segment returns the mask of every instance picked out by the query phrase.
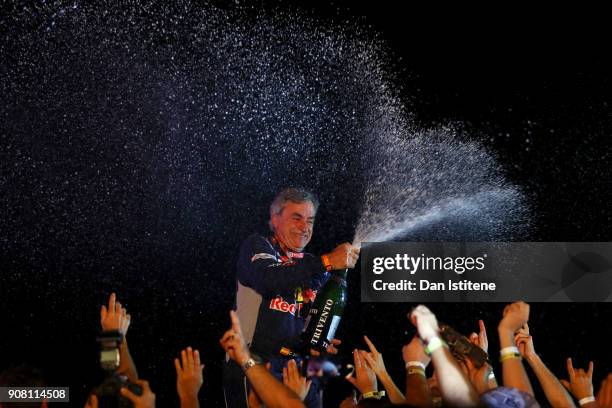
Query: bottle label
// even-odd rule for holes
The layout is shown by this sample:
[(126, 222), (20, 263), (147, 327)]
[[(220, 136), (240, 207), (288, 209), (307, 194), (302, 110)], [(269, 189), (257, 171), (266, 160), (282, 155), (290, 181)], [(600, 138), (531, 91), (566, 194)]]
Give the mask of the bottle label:
[(316, 345), (320, 341), (322, 333), (324, 335), (324, 329), (333, 305), (334, 305), (333, 299), (326, 299), (326, 301), (322, 311), (321, 311), (313, 334), (310, 340), (311, 345)]
[(327, 340), (330, 341), (334, 338), (336, 330), (340, 322), (342, 316), (334, 315), (327, 335)]

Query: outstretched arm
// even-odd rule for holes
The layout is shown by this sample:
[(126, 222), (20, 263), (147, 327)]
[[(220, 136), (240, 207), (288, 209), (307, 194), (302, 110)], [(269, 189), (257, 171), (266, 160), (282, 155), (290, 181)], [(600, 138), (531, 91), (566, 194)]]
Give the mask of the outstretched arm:
[(529, 305), (523, 302), (516, 302), (504, 308), (503, 317), (498, 326), (498, 331), (500, 340), (503, 381), (504, 386), (518, 389), (534, 396), (534, 393), (518, 352), (514, 338), (515, 333), (528, 322), (529, 316)]
[(575, 408), (575, 405), (571, 397), (557, 378), (547, 367), (536, 352), (534, 348), (533, 338), (529, 333), (529, 328), (526, 323), (525, 327), (519, 330), (515, 337), (515, 341), (523, 358), (526, 359), (536, 376), (545, 394), (548, 401), (553, 407), (566, 408)]
[(406, 399), (404, 395), (396, 385), (391, 377), (388, 373), (385, 366), (382, 354), (378, 352), (378, 351), (374, 345), (367, 336), (363, 337), (369, 348), (370, 352), (366, 352), (364, 356), (366, 364), (372, 369), (385, 389), (388, 397), (392, 404), (406, 404)]
[(410, 317), (413, 323), (417, 328), (420, 336), (428, 345), (427, 347), (430, 351), (433, 364), (438, 374), (438, 379), (442, 396), (446, 403), (452, 406), (463, 407), (473, 407), (479, 405), (479, 398), (474, 388), (448, 349), (443, 343), (439, 336), (439, 329), (436, 317), (427, 307), (421, 305), (414, 309)]
[(129, 351), (126, 335), (131, 321), (131, 316), (127, 314), (127, 310), (116, 299), (116, 294), (112, 293), (109, 299), (108, 308), (102, 304), (100, 312), (102, 331), (118, 331), (123, 337), (120, 348), (120, 365), (117, 371), (118, 373), (126, 375), (131, 382), (135, 382), (138, 378), (136, 367)]
[(264, 366), (257, 364), (246, 366), (247, 362), (251, 362), (252, 359), (245, 341), (243, 337), (239, 319), (235, 311), (230, 311), (232, 326), (220, 339), (220, 344), (232, 360), (245, 369), (245, 374), (256, 393), (266, 406), (272, 408), (281, 408), (286, 407), (291, 408), (304, 407), (299, 397), (292, 391), (279, 382)]

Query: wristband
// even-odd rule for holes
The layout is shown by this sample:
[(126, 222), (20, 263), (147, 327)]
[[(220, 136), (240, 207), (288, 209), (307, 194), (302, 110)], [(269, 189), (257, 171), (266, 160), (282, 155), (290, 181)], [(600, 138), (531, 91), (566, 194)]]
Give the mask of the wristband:
[(405, 364), (406, 369), (407, 369), (411, 367), (419, 367), (423, 369), (424, 370), (426, 369), (426, 365), (423, 363), (419, 361), (407, 361)]
[(327, 255), (323, 255), (321, 256), (322, 262), (327, 272), (330, 272), (332, 269), (332, 265), (330, 261), (329, 262), (329, 258)]
[(426, 375), (424, 370), (420, 368), (412, 367), (407, 369), (407, 375), (417, 374), (422, 376), (426, 379)]
[(507, 353), (503, 355), (502, 355), (500, 359), (500, 362), (504, 363), (503, 362), (508, 360), (515, 359), (522, 360), (522, 358), (520, 354), (518, 353)]
[(515, 354), (513, 353), (520, 354), (519, 349), (515, 346), (509, 346), (511, 347), (506, 347), (500, 350), (500, 355), (503, 356), (506, 354)]
[(438, 337), (437, 336), (432, 338), (431, 338), (426, 347), (425, 346), (425, 351), (427, 355), (431, 355), (434, 351), (442, 347), (447, 347), (446, 343)]
[(579, 405), (582, 406), (589, 403), (594, 402), (597, 400), (592, 396), (590, 396), (588, 397), (583, 398), (578, 401)]
[(371, 391), (361, 395), (361, 400), (368, 399), (376, 399), (378, 400), (383, 399), (381, 398), (385, 396), (385, 391)]

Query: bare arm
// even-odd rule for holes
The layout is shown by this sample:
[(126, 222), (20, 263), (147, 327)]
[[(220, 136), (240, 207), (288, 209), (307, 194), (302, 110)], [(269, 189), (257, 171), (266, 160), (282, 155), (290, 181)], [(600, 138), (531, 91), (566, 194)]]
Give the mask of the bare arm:
[(525, 327), (519, 330), (515, 337), (515, 341), (523, 358), (525, 358), (535, 374), (545, 394), (548, 401), (552, 406), (562, 408), (575, 408), (575, 405), (571, 397), (555, 375), (547, 367), (535, 351), (532, 337), (529, 333), (529, 328), (527, 324)]
[(388, 373), (385, 366), (382, 354), (378, 352), (378, 351), (374, 345), (367, 336), (363, 337), (369, 348), (370, 352), (366, 353), (365, 356), (366, 363), (374, 372), (386, 391), (389, 399), (393, 404), (403, 404), (407, 401), (404, 395), (396, 385), (391, 377)]
[[(266, 407), (273, 408), (280, 408), (287, 407), (291, 408), (304, 406), (299, 397), (292, 391), (281, 383), (273, 376), (261, 365), (257, 364), (245, 370), (245, 374), (255, 391)], [(230, 315), (232, 323), (232, 328), (226, 332), (220, 340), (221, 345), (228, 354), (230, 358), (236, 362), (239, 366), (243, 367), (251, 357), (243, 337), (238, 316), (234, 311), (230, 311)]]
[(120, 365), (116, 372), (126, 375), (131, 382), (135, 382), (138, 378), (136, 367), (129, 351), (126, 335), (131, 321), (131, 316), (127, 314), (127, 310), (116, 299), (116, 294), (112, 293), (109, 298), (108, 309), (105, 305), (101, 306), (100, 314), (102, 331), (117, 331), (124, 337), (120, 347)]
[(421, 340), (415, 335), (411, 341), (403, 347), (402, 351), (404, 362), (406, 366), (406, 391), (407, 401), (412, 405), (418, 407), (432, 407), (433, 403), (431, 391), (428, 385), (425, 374), (425, 370), (420, 368), (427, 366), (431, 360), (426, 354)]
[(441, 342), (439, 336), (439, 330), (437, 320), (435, 316), (429, 309), (424, 306), (420, 305), (412, 312), (411, 317), (412, 321), (416, 324), (420, 337), (427, 343), (429, 348), (434, 348), (431, 355), (432, 361), (438, 375), (439, 384), (443, 399), (450, 405), (460, 407), (471, 407), (478, 406), (480, 402), (478, 395), (467, 377), (451, 354), (446, 346), (433, 347), (437, 342)]
[[(529, 316), (529, 305), (523, 302), (516, 302), (504, 308), (504, 315), (498, 326), (499, 339), (502, 350), (511, 347), (517, 347), (513, 336), (517, 331), (527, 323)], [(503, 382), (504, 386), (518, 389), (534, 396), (534, 393), (521, 359), (516, 356), (517, 358), (503, 358), (502, 365)]]

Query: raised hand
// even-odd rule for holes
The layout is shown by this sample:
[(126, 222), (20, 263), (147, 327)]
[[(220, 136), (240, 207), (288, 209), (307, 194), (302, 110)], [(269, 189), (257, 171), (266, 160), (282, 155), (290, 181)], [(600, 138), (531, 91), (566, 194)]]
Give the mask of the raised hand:
[(569, 377), (569, 381), (565, 380), (560, 380), (563, 385), (569, 390), (576, 399), (580, 400), (587, 397), (591, 397), (594, 395), (592, 381), (594, 365), (592, 361), (589, 364), (589, 368), (586, 372), (582, 369), (575, 369), (572, 363), (572, 359), (568, 358), (566, 362)]
[(201, 364), (199, 351), (189, 347), (181, 352), (181, 360), (175, 358), (174, 362), (176, 371), (177, 379), (176, 381), (177, 391), (181, 401), (197, 401), (199, 391), (203, 383), (203, 373), (204, 365)]
[(102, 330), (105, 331), (119, 331), (122, 335), (126, 336), (131, 320), (131, 316), (127, 314), (127, 310), (123, 308), (120, 302), (116, 301), (116, 294), (112, 293), (109, 299), (108, 308), (102, 304), (100, 313)]
[(376, 375), (372, 369), (365, 363), (365, 351), (356, 349), (353, 353), (355, 369), (354, 377), (348, 377), (347, 380), (363, 394), (368, 392), (377, 391), (377, 384)]
[(288, 362), (287, 367), (283, 367), (283, 373), (282, 373), (284, 385), (293, 391), (303, 401), (306, 397), (310, 389), (312, 382), (311, 380), (307, 380), (305, 377), (301, 376), (296, 363), (293, 359)]

